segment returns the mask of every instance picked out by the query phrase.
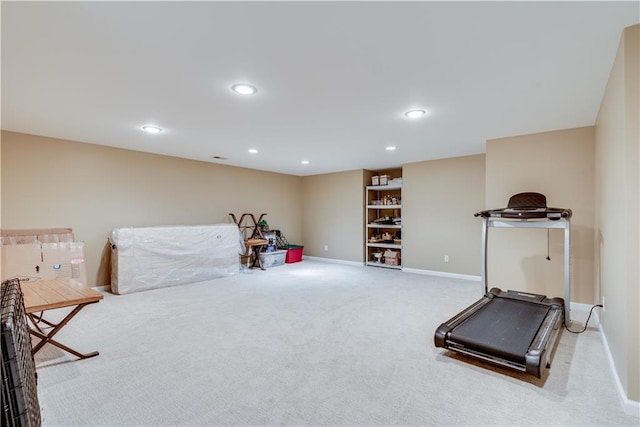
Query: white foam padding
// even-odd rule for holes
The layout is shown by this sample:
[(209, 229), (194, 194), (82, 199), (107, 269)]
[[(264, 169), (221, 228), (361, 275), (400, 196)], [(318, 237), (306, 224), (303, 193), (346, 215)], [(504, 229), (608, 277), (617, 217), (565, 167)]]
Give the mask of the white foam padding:
[(113, 230), (110, 237), (112, 251), (111, 256), (112, 271), (111, 276), (111, 288), (114, 293), (121, 294), (198, 282), (231, 275), (238, 273), (240, 266), (240, 254), (244, 249), (239, 228), (234, 224), (212, 224), (214, 225), (119, 228)]

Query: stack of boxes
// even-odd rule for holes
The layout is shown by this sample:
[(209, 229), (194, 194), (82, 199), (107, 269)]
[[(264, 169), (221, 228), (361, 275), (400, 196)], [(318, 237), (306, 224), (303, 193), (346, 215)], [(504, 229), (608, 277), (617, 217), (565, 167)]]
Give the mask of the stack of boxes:
[(17, 278), (23, 281), (45, 279), (74, 278), (87, 286), (87, 278), (84, 242), (75, 242), (73, 232), (71, 228), (56, 228), (50, 229), (0, 230), (1, 258), (2, 266), (0, 279), (3, 281), (8, 279)]
[(372, 185), (375, 186), (398, 185), (402, 185), (402, 177), (395, 178), (391, 178), (391, 176), (389, 175), (380, 175), (378, 176), (372, 176)]

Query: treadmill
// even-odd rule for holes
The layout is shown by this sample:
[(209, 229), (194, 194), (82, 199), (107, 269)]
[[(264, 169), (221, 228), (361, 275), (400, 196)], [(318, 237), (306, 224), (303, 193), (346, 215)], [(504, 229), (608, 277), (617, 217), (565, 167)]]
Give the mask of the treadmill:
[[(570, 321), (570, 219), (573, 213), (570, 209), (546, 207), (546, 196), (539, 193), (526, 192), (517, 194), (511, 197), (506, 208), (481, 211), (473, 215), (483, 219), (482, 240), (482, 262), (481, 279), (485, 294), (482, 298), (438, 327), (434, 339), (435, 346), (444, 348), (492, 363), (521, 371), (541, 378), (544, 368), (549, 368), (551, 352), (563, 322), (568, 325)], [(549, 298), (545, 296), (512, 290), (504, 291), (498, 288), (488, 290), (487, 273), (487, 249), (488, 231), (490, 227), (564, 229), (564, 298)]]

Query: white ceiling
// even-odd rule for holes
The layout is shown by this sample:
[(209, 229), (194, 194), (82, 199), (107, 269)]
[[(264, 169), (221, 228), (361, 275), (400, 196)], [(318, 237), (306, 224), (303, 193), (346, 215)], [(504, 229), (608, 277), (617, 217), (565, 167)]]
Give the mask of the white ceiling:
[[(623, 28), (640, 22), (640, 2), (616, 2), (172, 2), (2, 2), (2, 129), (296, 175), (306, 175), (364, 168), (378, 170), (424, 160), (483, 153), (488, 139), (594, 124)], [(252, 97), (237, 96), (229, 88), (235, 82), (249, 82), (259, 89)], [(430, 114), (420, 120), (408, 120), (402, 113), (412, 108), (425, 108)], [(165, 129), (160, 135), (148, 135), (139, 128), (152, 123)], [(387, 145), (398, 146), (395, 152), (384, 151)], [(259, 149), (259, 154), (248, 154), (249, 147)], [(223, 156), (229, 160), (214, 160), (211, 156)]]

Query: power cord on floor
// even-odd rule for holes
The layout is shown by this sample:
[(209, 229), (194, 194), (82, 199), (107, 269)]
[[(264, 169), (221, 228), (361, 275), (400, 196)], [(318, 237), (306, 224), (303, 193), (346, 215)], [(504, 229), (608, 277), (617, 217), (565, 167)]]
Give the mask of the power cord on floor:
[(591, 307), (591, 308), (583, 329), (579, 331), (574, 331), (570, 329), (569, 328), (566, 323), (566, 318), (564, 323), (565, 329), (569, 332), (577, 334), (585, 332), (587, 328), (587, 326), (593, 311), (597, 306), (601, 308), (604, 306), (600, 304)]

